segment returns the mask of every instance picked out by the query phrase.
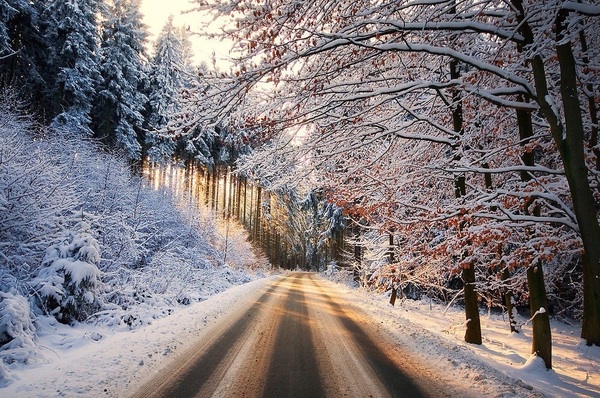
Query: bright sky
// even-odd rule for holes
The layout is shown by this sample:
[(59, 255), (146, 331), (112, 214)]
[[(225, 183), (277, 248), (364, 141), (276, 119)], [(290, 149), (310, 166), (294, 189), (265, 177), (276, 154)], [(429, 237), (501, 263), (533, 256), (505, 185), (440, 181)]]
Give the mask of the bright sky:
[[(189, 0), (141, 0), (141, 10), (144, 15), (144, 22), (148, 25), (151, 35), (149, 39), (154, 41), (171, 14), (174, 16), (174, 24), (178, 26), (189, 26), (192, 32), (198, 32), (202, 31), (203, 22), (207, 20), (206, 16), (199, 12), (184, 14), (181, 13), (194, 7), (194, 3)], [(198, 63), (203, 61), (210, 65), (210, 60), (213, 50), (217, 56), (217, 60), (227, 57), (229, 46), (218, 41), (210, 41), (207, 39), (192, 35), (190, 39), (194, 48), (195, 59)], [(224, 63), (217, 62), (221, 65)]]

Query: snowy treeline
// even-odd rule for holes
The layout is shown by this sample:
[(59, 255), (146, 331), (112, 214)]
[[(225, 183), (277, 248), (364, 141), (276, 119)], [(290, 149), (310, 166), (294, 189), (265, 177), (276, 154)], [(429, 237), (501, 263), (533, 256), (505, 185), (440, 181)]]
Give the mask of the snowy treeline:
[[(0, 104), (0, 357), (5, 363), (40, 361), (36, 343), (38, 320), (52, 318), (63, 323), (87, 322), (134, 328), (170, 313), (176, 306), (189, 304), (226, 288), (250, 280), (244, 268), (260, 264), (237, 226), (229, 226), (226, 247), (225, 236), (211, 213), (202, 209), (185, 207), (185, 198), (175, 198), (168, 188), (155, 190), (141, 177), (132, 176), (126, 160), (102, 150), (94, 143), (64, 129), (42, 128), (18, 111), (16, 101), (3, 100)], [(223, 264), (225, 249), (231, 253)]]
[(153, 160), (166, 160), (176, 154), (192, 158), (211, 159), (210, 150), (201, 144), (215, 134), (213, 129), (196, 130), (192, 137), (173, 137), (169, 126), (175, 113), (179, 110), (183, 90), (202, 84), (200, 75), (206, 67), (193, 65), (191, 48), (187, 31), (168, 20), (153, 46), (152, 54), (148, 54), (148, 31), (142, 20), (139, 0), (92, 0), (70, 1), (65, 0), (37, 1), (8, 0), (0, 2), (0, 87), (14, 87), (44, 121), (56, 127), (68, 128), (98, 139), (110, 146), (122, 150), (130, 160), (138, 162), (143, 158), (149, 157)]

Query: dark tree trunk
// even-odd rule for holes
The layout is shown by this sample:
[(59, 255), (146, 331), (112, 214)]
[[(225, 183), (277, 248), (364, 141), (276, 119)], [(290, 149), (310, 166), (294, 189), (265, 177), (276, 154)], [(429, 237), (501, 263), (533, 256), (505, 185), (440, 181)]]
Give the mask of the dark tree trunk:
[[(390, 265), (396, 262), (395, 258), (394, 247), (394, 236), (392, 232), (388, 232), (389, 239), (388, 256)], [(394, 272), (394, 277), (392, 278), (391, 295), (389, 303), (394, 307), (397, 297), (397, 291), (398, 287), (397, 284), (396, 275)]]
[(561, 42), (564, 28), (563, 23), (567, 13), (563, 11), (558, 16), (556, 26), (558, 43), (562, 43), (557, 46), (557, 53), (560, 69), (561, 94), (562, 98), (565, 118), (565, 140), (560, 135), (557, 145), (562, 148), (561, 152), (566, 175), (569, 185), (575, 211), (586, 256), (583, 263), (584, 269), (584, 289), (591, 290), (584, 293), (584, 305), (583, 316), (584, 320), (581, 337), (586, 339), (588, 345), (600, 345), (600, 227), (597, 217), (596, 205), (588, 179), (588, 172), (585, 161), (584, 148), (584, 132), (581, 108), (577, 90), (576, 62), (574, 58), (570, 42)]
[(223, 179), (223, 194), (222, 192), (223, 199), (223, 218), (226, 218), (228, 214), (228, 183), (229, 183), (228, 179), (228, 175), (227, 166), (224, 166)]
[[(493, 189), (492, 174), (488, 172), (487, 172), (485, 173), (484, 174), (484, 180), (486, 188), (486, 189), (490, 190)], [(483, 163), (482, 166), (482, 168), (487, 169), (489, 169), (489, 164), (487, 163)]]
[[(521, 144), (524, 147), (533, 136), (533, 129), (531, 117), (531, 113), (521, 110), (517, 110), (516, 112), (520, 138)], [(521, 155), (521, 160), (525, 166), (534, 166), (534, 161), (535, 161), (533, 152), (531, 151), (524, 150)], [(525, 182), (530, 180), (531, 178), (528, 171), (520, 171), (521, 180)], [(520, 101), (524, 102), (523, 97)]]
[[(467, 322), (465, 336), (465, 342), (473, 344), (481, 344), (482, 340), (477, 295), (475, 288), (475, 264), (470, 264), (462, 269), (462, 276), (464, 284), (464, 292), (465, 310)], [(460, 137), (463, 133), (463, 114), (461, 92), (457, 89), (453, 89), (452, 95), (454, 107), (452, 111), (453, 129)], [(455, 176), (454, 182), (455, 188), (455, 196), (457, 199), (466, 195), (466, 179), (465, 175)], [(458, 60), (450, 60), (450, 75), (451, 79), (458, 79), (460, 76)], [(455, 153), (454, 160), (459, 162), (460, 158), (458, 150), (459, 142), (454, 147)]]
[(248, 229), (251, 241), (255, 242), (254, 241), (254, 213), (255, 191), (255, 186), (254, 182), (252, 182), (250, 188), (250, 199), (248, 208), (247, 213), (248, 211)]
[(260, 186), (257, 186), (257, 194), (255, 206), (254, 229), (254, 234), (253, 232), (254, 237), (253, 241), (259, 244), (260, 244), (260, 226), (259, 228), (261, 217), (261, 198), (262, 190)]
[[(532, 346), (532, 352), (538, 353), (542, 353), (546, 365), (551, 367), (551, 355), (552, 347), (551, 345), (549, 315), (537, 317), (532, 324), (532, 333), (533, 337)], [(527, 275), (528, 284), (528, 288), (530, 296), (530, 306), (532, 310), (532, 314), (539, 309), (543, 302), (543, 306), (547, 311), (545, 285), (540, 263), (539, 267), (540, 272), (532, 277), (530, 277), (530, 271), (536, 267), (529, 267)], [(524, 145), (530, 140), (533, 135), (533, 129), (531, 115), (527, 112), (521, 110), (517, 110), (517, 118), (521, 143)], [(521, 156), (522, 161), (525, 166), (534, 166), (535, 162), (533, 155), (530, 151), (524, 151)], [(527, 172), (521, 171), (521, 179), (524, 183), (532, 179), (531, 175)], [(533, 210), (533, 215), (539, 217), (540, 215), (540, 210), (539, 206), (534, 205)], [(530, 214), (529, 205), (525, 205), (525, 212)], [(513, 324), (514, 320), (509, 318), (511, 322), (511, 333), (514, 328)], [(537, 307), (534, 311), (533, 307)], [(542, 345), (547, 344), (547, 346)]]
[(247, 209), (247, 185), (248, 185), (246, 176), (243, 179), (243, 187), (244, 185), (243, 192), (244, 192), (243, 197), (243, 211), (242, 209), (243, 217), (243, 225), (245, 225), (247, 229), (249, 226), (247, 223), (246, 219)]
[(530, 310), (532, 318), (532, 326), (534, 331), (532, 338), (532, 353), (543, 359), (547, 369), (552, 369), (552, 348), (551, 333), (543, 273), (541, 261), (538, 264), (527, 269), (527, 277), (530, 294)]
[[(586, 86), (587, 92), (593, 94), (587, 95), (588, 101), (588, 107), (590, 115), (591, 127), (590, 141), (589, 145), (596, 157), (596, 169), (600, 172), (600, 148), (598, 147), (599, 139), (599, 128), (598, 111), (596, 106), (594, 93), (595, 91), (593, 85), (587, 82)], [(587, 41), (583, 30), (579, 32), (579, 37), (582, 53), (587, 54), (588, 50)], [(583, 64), (587, 66), (590, 64), (590, 58), (585, 54), (582, 58)]]
[(205, 186), (205, 205), (207, 206), (209, 205), (210, 197), (210, 192), (211, 176), (210, 169), (206, 166), (205, 173), (205, 180), (204, 178)]
[[(566, 127), (562, 123), (548, 99), (549, 93), (544, 63), (541, 56), (537, 55), (530, 60), (533, 74), (538, 104), (550, 127), (550, 131), (560, 153), (571, 195), (575, 214), (579, 227), (579, 231), (587, 258), (583, 263), (584, 289), (590, 289), (584, 292), (583, 324), (581, 337), (587, 340), (588, 344), (600, 345), (600, 253), (600, 231), (592, 191), (588, 181), (588, 173), (584, 156), (584, 139), (582, 115), (577, 90), (576, 68), (570, 42), (561, 41), (563, 37), (565, 12), (561, 12), (557, 19), (556, 27), (557, 39), (560, 44), (556, 48), (560, 68), (561, 90)], [(520, 31), (528, 44), (533, 42), (533, 33), (525, 20), (522, 0), (512, 0), (512, 3), (519, 12)]]
[(214, 165), (212, 174), (211, 193), (211, 208), (216, 212), (218, 209), (218, 169), (216, 165), (215, 167)]
[(595, 337), (598, 333), (598, 325), (600, 325), (600, 311), (590, 311), (592, 310), (585, 311), (587, 305), (595, 305), (594, 289), (591, 285), (594, 278), (592, 274), (592, 267), (590, 266), (588, 257), (585, 253), (582, 258), (583, 264), (583, 288), (584, 314), (582, 322), (582, 333), (581, 337), (585, 339), (590, 346), (593, 343), (600, 345), (594, 341)]
[(392, 306), (394, 306), (397, 298), (397, 288), (395, 287), (393, 287), (391, 292), (390, 301), (389, 301)]
[(242, 188), (241, 190), (242, 184), (242, 177), (238, 175), (237, 174), (236, 181), (236, 192), (237, 190), (236, 199), (236, 203), (235, 207), (236, 211), (236, 218), (239, 222), (240, 220), (240, 213), (241, 209), (240, 208), (241, 202)]
[(463, 268), (462, 275), (464, 286), (465, 308), (466, 318), (467, 324), (466, 322), (465, 342), (473, 344), (482, 344), (482, 338), (479, 313), (479, 308), (477, 299), (477, 295), (475, 287), (476, 278), (474, 265), (472, 263), (470, 266)]

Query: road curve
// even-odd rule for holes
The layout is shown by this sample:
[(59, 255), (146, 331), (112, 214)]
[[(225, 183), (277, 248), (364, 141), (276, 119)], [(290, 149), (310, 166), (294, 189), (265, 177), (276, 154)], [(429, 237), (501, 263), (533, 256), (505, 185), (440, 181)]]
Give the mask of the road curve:
[(337, 298), (334, 291), (311, 273), (296, 273), (274, 281), (260, 294), (255, 302), (248, 303), (224, 319), (201, 340), (143, 385), (133, 397), (402, 397), (441, 397), (450, 395), (431, 376), (427, 368), (405, 353), (402, 348), (387, 342), (367, 320)]

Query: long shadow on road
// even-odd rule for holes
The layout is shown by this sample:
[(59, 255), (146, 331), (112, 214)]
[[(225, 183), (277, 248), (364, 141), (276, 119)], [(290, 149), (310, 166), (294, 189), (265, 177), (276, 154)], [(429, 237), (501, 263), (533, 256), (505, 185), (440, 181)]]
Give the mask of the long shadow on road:
[(263, 391), (263, 397), (325, 397), (325, 395), (314, 348), (308, 315), (308, 308), (301, 285), (300, 279), (294, 278), (292, 285), (287, 296), (273, 351), (266, 384)]
[(427, 396), (417, 384), (404, 372), (389, 357), (374, 341), (364, 329), (346, 314), (341, 305), (332, 300), (327, 294), (321, 291), (321, 295), (330, 306), (338, 319), (363, 353), (364, 357), (392, 397), (402, 397), (406, 398), (415, 397), (423, 397)]

